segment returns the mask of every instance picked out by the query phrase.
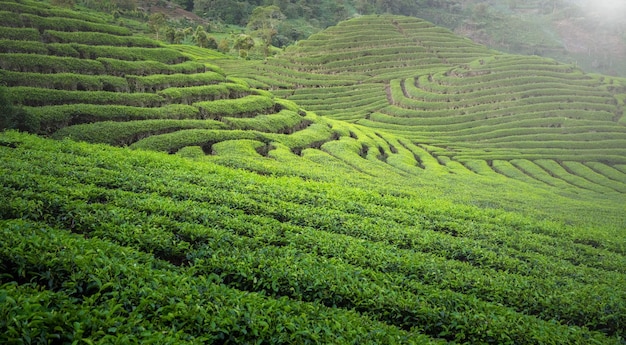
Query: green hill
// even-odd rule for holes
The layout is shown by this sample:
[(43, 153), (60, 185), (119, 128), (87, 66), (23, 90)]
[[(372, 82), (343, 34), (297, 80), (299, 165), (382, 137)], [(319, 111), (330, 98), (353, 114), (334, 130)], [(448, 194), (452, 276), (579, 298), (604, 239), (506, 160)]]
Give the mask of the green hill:
[(266, 61), (223, 60), (220, 54), (200, 48), (165, 45), (114, 24), (113, 16), (60, 9), (39, 1), (0, 1), (6, 19), (0, 28), (0, 102), (5, 131), (0, 133), (0, 325), (0, 343), (199, 343), (545, 344), (622, 344), (626, 319), (626, 211), (626, 169), (623, 125), (624, 80), (592, 75), (545, 59), (498, 54), (422, 20), (388, 16), (358, 18), (329, 29)]
[(240, 62), (220, 61), (219, 65), (234, 75), (251, 78), (250, 83), (267, 89), (327, 117), (348, 121), (405, 138), (444, 162), (452, 160), (479, 174), (501, 174), (511, 177), (562, 186), (572, 185), (581, 188), (605, 192), (624, 190), (624, 178), (614, 179), (590, 166), (622, 169), (626, 161), (626, 124), (623, 119), (626, 82), (622, 79), (587, 74), (573, 67), (544, 58), (499, 54), (454, 35), (448, 31), (418, 19), (387, 16), (366, 16), (332, 27), (289, 49), (283, 54), (262, 64), (251, 62), (242, 68)]

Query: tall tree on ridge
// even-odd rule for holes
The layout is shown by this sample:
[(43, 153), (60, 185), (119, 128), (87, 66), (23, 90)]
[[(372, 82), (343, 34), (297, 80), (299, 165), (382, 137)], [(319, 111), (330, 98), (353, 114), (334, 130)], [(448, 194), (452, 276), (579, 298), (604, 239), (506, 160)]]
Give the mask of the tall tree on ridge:
[(166, 18), (164, 14), (162, 13), (153, 13), (149, 18), (148, 23), (149, 27), (155, 32), (156, 32), (156, 38), (158, 41), (159, 37), (159, 33), (160, 29), (166, 22)]
[(254, 9), (248, 23), (247, 28), (251, 33), (261, 38), (264, 44), (264, 54), (266, 58), (269, 54), (269, 49), (271, 45), (272, 39), (278, 32), (278, 27), (281, 21), (285, 19), (285, 17), (278, 6), (273, 5), (271, 6), (261, 7), (261, 6)]

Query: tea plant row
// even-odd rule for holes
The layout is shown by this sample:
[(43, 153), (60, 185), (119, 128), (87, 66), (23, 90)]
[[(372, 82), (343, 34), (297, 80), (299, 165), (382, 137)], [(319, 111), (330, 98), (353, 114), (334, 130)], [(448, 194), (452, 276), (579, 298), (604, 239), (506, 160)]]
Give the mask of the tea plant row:
[[(566, 322), (618, 335), (622, 305), (616, 303), (614, 286), (624, 284), (623, 253), (612, 252), (614, 262), (607, 262), (606, 250), (573, 244), (569, 240), (550, 235), (551, 229), (523, 228), (521, 224), (453, 208), (442, 214), (417, 201), (390, 197), (370, 200), (370, 193), (347, 189), (327, 194), (332, 185), (301, 185), (292, 179), (276, 180), (245, 174), (242, 179), (254, 178), (254, 184), (237, 184), (238, 175), (191, 175), (185, 170), (172, 170), (185, 161), (168, 160), (172, 166), (148, 169), (163, 180), (146, 183), (143, 175), (126, 170), (135, 168), (113, 152), (109, 158), (77, 155), (75, 151), (90, 148), (64, 142), (45, 149), (46, 141), (22, 137), (39, 148), (20, 158), (20, 142), (15, 149), (3, 148), (12, 159), (14, 177), (31, 174), (28, 179), (5, 176), (3, 180), (9, 203), (2, 208), (4, 217), (25, 217), (34, 221), (46, 221), (53, 227), (65, 227), (153, 253), (156, 257), (174, 262), (187, 259), (199, 272), (216, 273), (224, 284), (244, 290), (262, 291), (271, 296), (318, 302), (331, 307), (355, 308), (377, 319), (408, 330), (418, 323), (420, 332), (452, 340), (498, 342), (499, 335), (516, 336), (510, 342), (535, 342), (538, 329), (552, 339), (582, 343), (587, 336), (582, 328), (555, 325), (542, 321), (557, 318)], [(47, 161), (46, 167), (26, 167), (42, 160), (37, 155), (51, 155), (59, 144), (66, 146)], [(220, 243), (206, 237), (205, 226), (225, 232)], [(509, 327), (522, 319), (527, 328), (516, 333)], [(100, 159), (100, 169), (89, 168), (90, 159)], [(594, 301), (617, 309), (610, 315)], [(72, 178), (67, 178), (68, 162), (74, 162)], [(274, 266), (269, 264), (288, 261), (300, 265)], [(144, 153), (133, 153), (128, 159), (143, 159)], [(444, 325), (465, 325), (452, 331)], [(218, 169), (222, 168), (200, 165), (198, 169)], [(476, 314), (485, 315), (485, 319), (473, 319)], [(450, 304), (450, 313), (440, 307)], [(493, 339), (487, 336), (489, 330), (497, 336)], [(398, 256), (396, 265), (388, 259)], [(506, 304), (507, 308), (499, 307), (493, 302)], [(477, 277), (491, 276), (486, 282)], [(382, 300), (372, 296), (389, 296)], [(498, 319), (486, 318), (493, 313)], [(553, 286), (561, 284), (558, 293)], [(36, 186), (27, 181), (40, 181)]]

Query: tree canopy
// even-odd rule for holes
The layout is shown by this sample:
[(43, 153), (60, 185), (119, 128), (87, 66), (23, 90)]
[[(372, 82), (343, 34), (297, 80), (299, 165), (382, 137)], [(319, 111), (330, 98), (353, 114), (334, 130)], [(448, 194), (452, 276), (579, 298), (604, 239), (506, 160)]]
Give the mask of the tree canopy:
[(272, 5), (273, 6), (259, 7), (255, 8), (248, 23), (247, 28), (252, 34), (260, 38), (263, 42), (263, 48), (265, 57), (269, 56), (269, 49), (272, 43), (272, 39), (278, 32), (279, 23), (286, 18), (278, 6)]

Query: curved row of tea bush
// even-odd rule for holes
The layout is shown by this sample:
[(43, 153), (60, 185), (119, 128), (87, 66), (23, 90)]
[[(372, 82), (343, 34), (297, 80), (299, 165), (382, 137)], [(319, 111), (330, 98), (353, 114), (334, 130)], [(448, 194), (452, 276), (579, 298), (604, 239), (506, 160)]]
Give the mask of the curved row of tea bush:
[[(623, 254), (576, 243), (549, 225), (526, 224), (527, 220), (479, 213), (464, 208), (454, 207), (439, 211), (427, 202), (352, 189), (335, 190), (336, 185), (300, 182), (296, 179), (269, 179), (208, 165), (192, 167), (183, 160), (168, 160), (168, 165), (151, 161), (148, 154), (113, 150), (106, 159), (102, 150), (93, 158), (89, 147), (68, 142), (56, 143), (10, 134), (0, 149), (13, 159), (5, 161), (19, 175), (3, 175), (3, 192), (11, 202), (2, 206), (3, 217), (20, 216), (128, 245), (175, 263), (186, 257), (199, 272), (213, 270), (225, 285), (251, 291), (263, 291), (270, 296), (317, 301), (332, 306), (354, 308), (387, 323), (410, 329), (416, 324), (407, 320), (421, 320), (419, 329), (435, 337), (476, 342), (501, 343), (504, 335), (517, 337), (507, 342), (539, 343), (548, 339), (562, 339), (566, 343), (586, 342), (589, 335), (610, 344), (611, 338), (551, 321), (557, 316), (563, 322), (619, 334), (620, 297), (616, 296), (614, 286), (624, 284)], [(514, 284), (502, 285), (496, 281), (479, 278), (487, 276), (532, 285), (532, 289)], [(206, 236), (207, 227), (219, 229), (223, 242), (215, 242)], [(489, 323), (472, 318), (481, 311), (492, 316)], [(300, 264), (276, 266), (277, 258), (287, 259)], [(159, 182), (145, 183), (144, 172), (160, 178)], [(484, 300), (492, 298), (510, 306), (501, 307)], [(606, 316), (604, 305), (618, 309)], [(138, 159), (148, 160), (138, 169), (136, 163)], [(456, 324), (464, 325), (462, 329), (445, 329)], [(98, 169), (93, 168), (91, 159), (98, 159)], [(306, 283), (318, 276), (320, 284)], [(34, 167), (35, 162), (45, 162), (45, 166)], [(416, 305), (418, 295), (425, 304)], [(16, 178), (25, 174), (33, 178)], [(186, 169), (197, 169), (200, 175)]]
[(84, 141), (92, 143), (102, 143), (117, 146), (127, 146), (147, 137), (188, 129), (225, 129), (227, 126), (220, 122), (209, 120), (172, 120), (161, 119), (157, 120), (123, 121), (106, 121), (68, 126), (62, 128), (53, 134), (51, 138), (62, 139), (69, 139), (77, 141)]
[(346, 342), (393, 344), (400, 341), (418, 344), (435, 344), (434, 340), (422, 335), (402, 331), (353, 312), (324, 307), (319, 304), (272, 298), (264, 295), (239, 291), (218, 283), (213, 276), (193, 275), (175, 268), (144, 253), (106, 240), (88, 239), (37, 222), (2, 221), (2, 235), (14, 240), (3, 241), (0, 250), (0, 264), (12, 270), (5, 272), (0, 290), (2, 315), (13, 315), (3, 319), (1, 340), (8, 343), (32, 340), (43, 342), (50, 340), (66, 342), (169, 342), (183, 344), (195, 344), (203, 342), (252, 342), (261, 339), (277, 344), (325, 342), (333, 342), (341, 339)]
[(139, 107), (157, 107), (165, 104), (166, 100), (162, 96), (151, 93), (132, 93), (101, 91), (73, 91), (53, 89), (45, 89), (33, 87), (19, 86), (7, 88), (10, 98), (14, 103), (25, 106), (43, 106), (58, 105), (77, 104), (81, 103), (103, 105), (123, 105)]
[(97, 23), (105, 23), (105, 20), (100, 16), (93, 13), (80, 12), (74, 11), (70, 9), (52, 6), (48, 4), (37, 1), (20, 0), (22, 1), (1, 1), (0, 4), (3, 10), (9, 11), (15, 13), (25, 13), (32, 14), (44, 17), (59, 17), (77, 19)]
[(80, 19), (76, 19), (65, 17), (43, 17), (36, 15), (23, 13), (19, 15), (25, 27), (29, 27), (37, 29), (40, 33), (44, 33), (45, 30), (51, 30), (71, 32), (87, 31), (92, 32), (99, 32), (108, 34), (112, 34), (120, 36), (129, 36), (133, 33), (127, 28), (119, 26), (92, 22)]
[(122, 36), (114, 34), (99, 32), (88, 31), (80, 32), (68, 32), (52, 30), (47, 30), (43, 32), (44, 41), (47, 43), (70, 43), (92, 45), (96, 46), (99, 45), (113, 46), (130, 47), (144, 47), (148, 48), (161, 47), (163, 43), (143, 36)]
[(105, 75), (94, 75), (70, 73), (43, 73), (21, 72), (0, 70), (0, 78), (5, 86), (11, 87), (22, 86), (48, 89), (52, 89), (74, 91), (80, 90), (87, 91), (99, 91), (126, 92), (130, 91), (129, 84), (125, 78)]
[(28, 114), (35, 118), (39, 127), (33, 132), (43, 134), (51, 134), (67, 126), (102, 121), (130, 121), (156, 119), (200, 119), (199, 109), (191, 106), (177, 104), (173, 104), (150, 108), (107, 104), (91, 104), (77, 104), (35, 107), (24, 107), (23, 110)]

